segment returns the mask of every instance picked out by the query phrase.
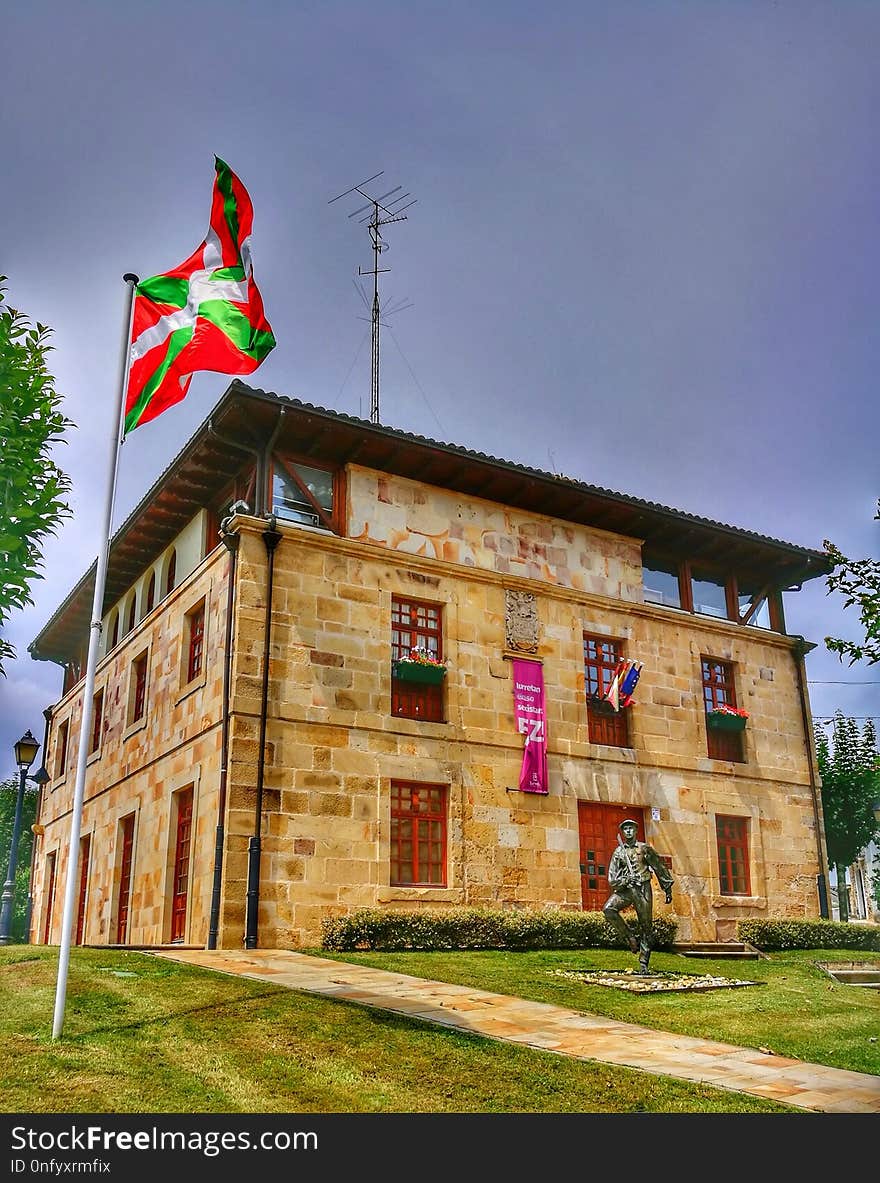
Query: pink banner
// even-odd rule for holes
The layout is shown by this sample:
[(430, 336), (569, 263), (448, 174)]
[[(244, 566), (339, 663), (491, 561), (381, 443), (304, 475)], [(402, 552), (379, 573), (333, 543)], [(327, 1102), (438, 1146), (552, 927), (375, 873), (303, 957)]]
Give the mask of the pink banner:
[(526, 737), (519, 784), (520, 791), (542, 794), (548, 794), (545, 699), (542, 664), (531, 660), (516, 658), (513, 662), (514, 702), (514, 712), (518, 732)]

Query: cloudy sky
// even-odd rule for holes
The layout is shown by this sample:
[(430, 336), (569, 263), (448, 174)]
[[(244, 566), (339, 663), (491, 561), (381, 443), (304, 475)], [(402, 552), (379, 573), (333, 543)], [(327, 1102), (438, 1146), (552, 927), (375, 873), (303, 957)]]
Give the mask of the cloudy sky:
[[(73, 517), (45, 547), (45, 578), (5, 632), (20, 653), (0, 687), (0, 777), (14, 771), (10, 745), (28, 726), (42, 739), (42, 709), (60, 693), (60, 670), (31, 660), (26, 649), (97, 552), (123, 307), (122, 273), (156, 274), (187, 258), (206, 233), (216, 153), (240, 175), (255, 202), (255, 270), (279, 345), (252, 379), (255, 385), (349, 413), (369, 415), (369, 330), (352, 277), (371, 260), (366, 229), (347, 217), (353, 205), (328, 199), (382, 169), (384, 189), (400, 184), (418, 199), (407, 221), (389, 228), (385, 296), (414, 305), (393, 317), (383, 340), (382, 422), (557, 472), (810, 547), (830, 538), (851, 555), (877, 556), (878, 432), (880, 212), (880, 5), (852, 0), (755, 2), (630, 0), (419, 2), (155, 0), (148, 5), (31, 0), (4, 11), (0, 272), (8, 274), (8, 301), (55, 329), (52, 363), (74, 429), (58, 458), (73, 480)], [(202, 373), (185, 402), (136, 432), (124, 448), (115, 522), (119, 524), (217, 401), (230, 379)], [(814, 714), (880, 715), (880, 667), (843, 666), (820, 646), (807, 660)], [(817, 580), (787, 598), (788, 629), (820, 643), (826, 634), (857, 635), (858, 620)]]

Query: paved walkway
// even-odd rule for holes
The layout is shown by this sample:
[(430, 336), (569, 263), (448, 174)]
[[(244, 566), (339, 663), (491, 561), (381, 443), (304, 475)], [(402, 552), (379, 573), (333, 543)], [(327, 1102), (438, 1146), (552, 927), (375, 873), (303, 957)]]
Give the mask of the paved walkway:
[(651, 1029), (553, 1005), (282, 950), (222, 951), (164, 950), (156, 954), (176, 961), (360, 1004), (500, 1040), (505, 1040), (576, 1058), (624, 1066), (755, 1095), (809, 1110), (829, 1112), (880, 1113), (880, 1077), (762, 1053), (756, 1050)]

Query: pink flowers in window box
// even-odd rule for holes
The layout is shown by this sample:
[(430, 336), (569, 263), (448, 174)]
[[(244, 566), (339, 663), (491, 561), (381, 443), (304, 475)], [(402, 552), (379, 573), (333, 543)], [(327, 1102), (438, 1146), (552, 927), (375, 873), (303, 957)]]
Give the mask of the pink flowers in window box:
[(422, 647), (413, 647), (408, 655), (392, 662), (392, 676), (398, 680), (428, 684), (440, 684), (446, 672), (446, 666)]
[(424, 647), (419, 646), (412, 648), (407, 656), (399, 659), (404, 662), (415, 662), (421, 665), (444, 668), (446, 667)]

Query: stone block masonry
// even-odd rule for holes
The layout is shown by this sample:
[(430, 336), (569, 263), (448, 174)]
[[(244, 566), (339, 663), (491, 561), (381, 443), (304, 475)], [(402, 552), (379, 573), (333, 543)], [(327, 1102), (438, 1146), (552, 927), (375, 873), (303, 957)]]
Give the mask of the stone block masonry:
[[(816, 915), (816, 839), (791, 640), (781, 635), (643, 603), (639, 541), (349, 466), (347, 537), (279, 521), (282, 540), (275, 553), (262, 827), (260, 946), (292, 948), (319, 944), (321, 919), (365, 906), (431, 908), (461, 904), (529, 908), (582, 906), (580, 805), (641, 809), (648, 840), (672, 860), (680, 941), (715, 940), (744, 915)], [(96, 685), (105, 701), (101, 742), (89, 765), (82, 833), (92, 836), (84, 940), (112, 944), (119, 936), (125, 818), (135, 817), (126, 943), (160, 944), (171, 939), (179, 852), (178, 795), (192, 790), (192, 817), (182, 939), (196, 946), (207, 941), (220, 779), (226, 591), (230, 557), (218, 546), (100, 663)], [(235, 950), (243, 942), (248, 841), (253, 832), (259, 749), (267, 570), (261, 520), (241, 517), (233, 634), (220, 945)], [(524, 740), (515, 730), (509, 653), (505, 653), (505, 596), (509, 589), (534, 594), (546, 695), (549, 796), (513, 792), (518, 782)], [(446, 676), (442, 687), (443, 723), (391, 714), (391, 609), (394, 596), (439, 606)], [(625, 748), (596, 743), (587, 717), (583, 633), (617, 639), (624, 654), (643, 663)], [(437, 883), (392, 883), (392, 786), (397, 783), (442, 787), (442, 849), (435, 861)], [(56, 886), (48, 940), (59, 940), (73, 778), (72, 762), (44, 794), (33, 934), (42, 940), (49, 907), (48, 854), (56, 854)], [(701, 683), (701, 656), (725, 660), (735, 669), (737, 701), (749, 711), (742, 763), (709, 759)], [(716, 836), (717, 817), (739, 818), (747, 845), (749, 894), (724, 894)], [(188, 619), (205, 602), (204, 665), (199, 678), (184, 682)], [(76, 736), (82, 684), (55, 706), (49, 764), (63, 723)], [(143, 653), (149, 667), (144, 718), (132, 719), (132, 668)]]

